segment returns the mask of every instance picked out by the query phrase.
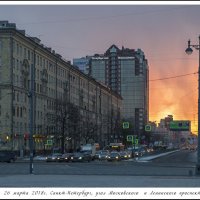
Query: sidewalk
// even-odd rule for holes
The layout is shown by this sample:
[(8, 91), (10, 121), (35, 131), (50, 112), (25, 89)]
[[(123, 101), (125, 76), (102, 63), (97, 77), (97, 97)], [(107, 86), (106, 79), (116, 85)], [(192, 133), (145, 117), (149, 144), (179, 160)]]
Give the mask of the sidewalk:
[(7, 175), (9, 176), (3, 175), (5, 176), (0, 176), (0, 187), (200, 187), (200, 177), (196, 177), (190, 176), (181, 177), (177, 176), (169, 177), (155, 176), (157, 177), (149, 176), (127, 176), (105, 175), (48, 175)]

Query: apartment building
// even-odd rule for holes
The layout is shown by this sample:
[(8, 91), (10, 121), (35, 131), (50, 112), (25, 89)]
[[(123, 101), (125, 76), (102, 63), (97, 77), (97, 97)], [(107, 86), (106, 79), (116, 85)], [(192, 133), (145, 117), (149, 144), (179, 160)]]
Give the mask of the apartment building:
[[(28, 36), (24, 30), (18, 30), (16, 24), (5, 21), (0, 21), (0, 148), (11, 148), (15, 150), (29, 150), (29, 139), (33, 136), (34, 143), (34, 149), (37, 151), (49, 150), (53, 148), (60, 148), (62, 144), (67, 149), (76, 149), (82, 144), (90, 142), (97, 142), (101, 145), (107, 145), (110, 141), (114, 120), (116, 118), (115, 123), (119, 123), (121, 110), (122, 100), (121, 96), (113, 91), (108, 87), (96, 81), (71, 65), (71, 63), (63, 58), (49, 47), (47, 47), (41, 43), (40, 39)], [(33, 135), (29, 133), (31, 128), (30, 117), (31, 112), (30, 103), (30, 92), (32, 79), (34, 81), (33, 96)]]

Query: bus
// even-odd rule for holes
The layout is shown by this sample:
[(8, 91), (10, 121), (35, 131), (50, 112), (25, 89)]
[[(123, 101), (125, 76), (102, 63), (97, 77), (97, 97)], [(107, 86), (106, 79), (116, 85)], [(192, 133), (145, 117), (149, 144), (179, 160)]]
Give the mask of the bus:
[(124, 145), (121, 143), (110, 143), (107, 147), (106, 149), (110, 151), (123, 151), (125, 149), (125, 145)]

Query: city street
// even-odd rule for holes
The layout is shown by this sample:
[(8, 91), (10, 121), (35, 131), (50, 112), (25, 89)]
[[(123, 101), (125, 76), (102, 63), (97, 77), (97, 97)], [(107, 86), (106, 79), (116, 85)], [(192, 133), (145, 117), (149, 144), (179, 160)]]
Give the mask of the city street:
[[(60, 162), (52, 162), (48, 163), (44, 161), (34, 161), (33, 166), (34, 174), (68, 175), (125, 175), (148, 176), (186, 176), (194, 172), (194, 168), (196, 160), (196, 151), (182, 150), (163, 156), (150, 160), (154, 156), (141, 157), (137, 159), (124, 160), (116, 162), (100, 161), (97, 160), (89, 162)], [(0, 174), (4, 175), (15, 174), (29, 174), (29, 160), (19, 160), (14, 163), (0, 163)]]
[(181, 151), (178, 151), (174, 153), (151, 160), (147, 156), (146, 161), (144, 157), (137, 160), (131, 160), (116, 162), (96, 161), (81, 163), (47, 163), (44, 161), (38, 161), (34, 162), (34, 175), (29, 174), (29, 161), (18, 161), (15, 163), (0, 163), (0, 187), (8, 187), (27, 187), (31, 186), (36, 187), (66, 187), (64, 186), (73, 187), (146, 187), (158, 186), (169, 187), (200, 187), (199, 177), (194, 175), (194, 169), (196, 156), (196, 152), (192, 151), (185, 150)]

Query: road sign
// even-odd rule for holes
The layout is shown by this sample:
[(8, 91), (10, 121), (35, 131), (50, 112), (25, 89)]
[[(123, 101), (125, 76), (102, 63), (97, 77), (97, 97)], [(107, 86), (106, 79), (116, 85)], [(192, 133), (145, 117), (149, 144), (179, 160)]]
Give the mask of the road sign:
[(47, 145), (52, 145), (53, 143), (53, 141), (51, 140), (47, 140)]
[(123, 122), (123, 129), (128, 129), (129, 127), (129, 122)]
[(133, 144), (138, 145), (138, 141), (140, 141), (138, 139), (134, 139), (133, 142)]
[(133, 135), (127, 135), (127, 141), (128, 141), (132, 142), (133, 140)]
[(175, 131), (189, 131), (191, 128), (191, 122), (188, 120), (173, 120), (175, 121), (171, 121), (169, 124), (170, 130)]
[(146, 132), (150, 132), (151, 130), (151, 125), (147, 125), (146, 124), (145, 129)]

